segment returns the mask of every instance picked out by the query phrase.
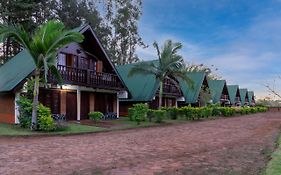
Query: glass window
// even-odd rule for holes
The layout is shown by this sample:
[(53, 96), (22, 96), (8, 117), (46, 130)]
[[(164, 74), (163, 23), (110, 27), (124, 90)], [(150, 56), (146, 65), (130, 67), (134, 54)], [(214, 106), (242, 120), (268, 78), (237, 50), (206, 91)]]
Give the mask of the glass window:
[(61, 65), (66, 66), (66, 54), (62, 53), (59, 53), (58, 56), (58, 65)]

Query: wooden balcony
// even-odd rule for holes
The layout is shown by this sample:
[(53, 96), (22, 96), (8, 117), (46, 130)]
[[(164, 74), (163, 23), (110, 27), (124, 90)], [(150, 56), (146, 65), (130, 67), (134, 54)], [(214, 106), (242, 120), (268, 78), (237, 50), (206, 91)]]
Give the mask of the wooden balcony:
[(240, 97), (235, 97), (235, 102), (240, 102), (240, 100), (241, 102)]
[(229, 99), (228, 95), (226, 95), (222, 94), (220, 99), (221, 101), (228, 100)]
[[(97, 88), (114, 89), (118, 89), (122, 88), (121, 82), (119, 80), (117, 76), (117, 75), (101, 72), (96, 72), (91, 70), (74, 68), (61, 65), (58, 65), (57, 68), (60, 73), (63, 80), (63, 83), (67, 84), (84, 86)], [(49, 73), (48, 81), (53, 84), (57, 84), (57, 82), (55, 78), (52, 74)]]
[[(163, 94), (175, 96), (181, 96), (182, 94), (181, 90), (180, 89), (180, 88), (173, 84), (164, 83), (163, 88)], [(159, 94), (159, 89), (158, 92)]]

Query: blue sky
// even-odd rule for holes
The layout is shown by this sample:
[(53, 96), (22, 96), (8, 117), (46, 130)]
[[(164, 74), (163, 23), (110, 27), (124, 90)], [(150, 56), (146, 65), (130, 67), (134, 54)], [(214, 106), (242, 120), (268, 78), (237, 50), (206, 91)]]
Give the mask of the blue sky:
[(269, 94), (263, 84), (269, 83), (273, 85), (276, 79), (275, 86), (280, 88), (281, 84), (278, 78), (281, 74), (281, 0), (183, 0), (144, 0), (143, 5), (143, 15), (139, 24), (139, 31), (145, 42), (150, 46), (146, 49), (138, 48), (137, 52), (141, 59), (147, 60), (156, 58), (156, 54), (155, 50), (152, 46), (153, 41), (157, 41), (161, 45), (165, 40), (170, 39), (174, 41), (180, 42), (184, 45), (181, 53), (184, 57), (186, 61), (198, 64), (213, 65), (218, 69), (217, 74), (227, 80), (227, 84), (237, 84), (242, 88), (247, 88), (255, 91), (257, 98), (263, 98)]

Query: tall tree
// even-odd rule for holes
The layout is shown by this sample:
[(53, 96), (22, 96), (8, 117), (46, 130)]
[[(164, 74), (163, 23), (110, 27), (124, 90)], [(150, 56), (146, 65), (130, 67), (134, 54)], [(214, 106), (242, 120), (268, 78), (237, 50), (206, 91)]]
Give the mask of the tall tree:
[(141, 38), (138, 32), (138, 22), (142, 13), (141, 10), (142, 4), (141, 0), (130, 1), (132, 0), (120, 0), (116, 2), (116, 11), (111, 23), (113, 27), (113, 36), (109, 48), (114, 64), (124, 65), (123, 64), (135, 62), (140, 61), (136, 53), (136, 46), (146, 47)]
[(58, 49), (72, 42), (83, 42), (83, 35), (79, 33), (65, 30), (63, 23), (55, 21), (50, 21), (37, 28), (31, 37), (28, 32), (21, 26), (16, 25), (12, 25), (0, 24), (0, 37), (10, 38), (21, 45), (25, 49), (29, 52), (35, 64), (34, 77), (34, 90), (33, 95), (32, 118), (32, 124), (31, 129), (36, 129), (37, 125), (37, 111), (39, 91), (39, 85), (40, 77), (43, 71), (44, 82), (47, 82), (47, 76), (49, 69), (54, 75), (61, 83), (61, 78), (59, 73), (56, 67), (56, 56)]
[(128, 76), (132, 76), (136, 74), (141, 74), (145, 75), (150, 74), (155, 75), (156, 79), (158, 80), (160, 85), (159, 90), (159, 109), (160, 109), (162, 105), (163, 87), (164, 79), (170, 77), (179, 78), (183, 80), (188, 84), (192, 86), (193, 82), (187, 75), (187, 74), (182, 56), (178, 54), (178, 51), (182, 48), (182, 44), (180, 43), (174, 43), (170, 40), (166, 40), (168, 41), (165, 41), (164, 45), (160, 51), (158, 44), (158, 43), (154, 42), (153, 46), (156, 48), (158, 59), (159, 64), (155, 64), (154, 62), (142, 62), (139, 64), (137, 64), (129, 71)]
[[(0, 0), (0, 7), (4, 7), (0, 11), (0, 22), (10, 23), (14, 23), (23, 25), (26, 31), (32, 32), (35, 27), (51, 19), (57, 19), (63, 22), (68, 29), (72, 29), (86, 22), (90, 23), (101, 41), (102, 44), (112, 59), (115, 64), (124, 64), (138, 61), (139, 59), (136, 53), (136, 46), (146, 47), (141, 38), (138, 32), (138, 22), (142, 14), (142, 0), (61, 0)], [(8, 43), (4, 42), (4, 46), (9, 49), (5, 53), (9, 53), (2, 56), (2, 62), (7, 61), (5, 59), (14, 55), (21, 49), (19, 45), (11, 47), (9, 44), (10, 40), (9, 39)]]
[[(46, 0), (48, 1), (42, 0), (0, 0), (0, 23), (4, 23), (12, 25), (13, 24), (21, 24), (27, 33), (32, 33), (35, 28), (39, 25), (46, 21), (47, 19), (51, 19), (53, 16), (51, 9), (54, 8), (54, 4), (55, 0)], [(5, 63), (8, 59), (18, 53), (21, 49), (20, 45), (9, 38), (4, 39), (6, 40), (1, 39), (0, 41), (1, 45), (0, 50), (0, 65)]]

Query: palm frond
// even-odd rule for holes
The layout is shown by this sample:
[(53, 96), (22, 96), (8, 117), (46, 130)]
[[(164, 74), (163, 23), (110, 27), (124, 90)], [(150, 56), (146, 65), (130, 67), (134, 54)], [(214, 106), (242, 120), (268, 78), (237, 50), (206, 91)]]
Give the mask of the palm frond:
[(63, 80), (59, 72), (56, 67), (56, 66), (53, 65), (49, 67), (50, 71), (55, 77), (58, 82), (59, 85), (62, 85), (63, 84)]
[(13, 25), (0, 24), (0, 36), (4, 37), (3, 38), (3, 39), (10, 38), (15, 41), (19, 43), (21, 45), (28, 50), (30, 50), (30, 38), (28, 34), (21, 25), (17, 25), (13, 24)]
[(169, 76), (170, 76), (174, 77), (178, 79), (182, 79), (189, 87), (193, 89), (194, 87), (194, 82), (189, 76), (188, 78), (187, 72), (183, 69), (179, 70), (176, 70), (169, 72)]
[(159, 71), (158, 70), (154, 63), (141, 62), (143, 63), (136, 64), (134, 67), (132, 67), (128, 74), (128, 77), (130, 77), (137, 74), (148, 75), (153, 75), (157, 76)]

